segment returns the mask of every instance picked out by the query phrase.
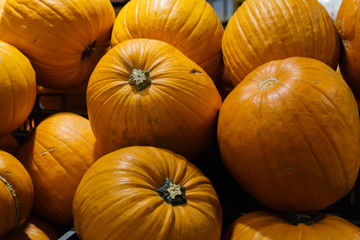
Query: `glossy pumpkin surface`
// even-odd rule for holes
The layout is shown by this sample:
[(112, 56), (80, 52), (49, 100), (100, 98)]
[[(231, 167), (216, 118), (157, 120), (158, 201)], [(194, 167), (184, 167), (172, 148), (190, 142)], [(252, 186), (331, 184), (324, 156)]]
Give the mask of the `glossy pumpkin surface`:
[(62, 112), (51, 115), (40, 123), (36, 128), (30, 139), (20, 149), (17, 156), (28, 171), (34, 183), (34, 212), (39, 215), (50, 221), (61, 224), (72, 224), (72, 200), (78, 185), (83, 175), (87, 170), (102, 154), (101, 150), (91, 130), (88, 120), (80, 116), (73, 113)]
[(359, 15), (360, 1), (354, 0), (343, 0), (338, 11), (336, 19), (336, 26), (341, 38), (342, 44), (342, 54), (339, 63), (341, 73), (346, 81), (352, 89), (354, 93), (357, 97), (360, 97), (360, 57), (358, 53), (360, 50), (359, 43), (360, 45), (360, 39), (359, 35), (360, 31), (359, 20)]
[(353, 186), (357, 178), (359, 166), (359, 114), (355, 98), (350, 89), (341, 76), (325, 64), (317, 60), (309, 58), (294, 57), (288, 59), (273, 61), (261, 66), (248, 75), (228, 96), (221, 107), (218, 126), (218, 141), (223, 161), (229, 170), (242, 187), (265, 205), (276, 210), (298, 211), (303, 212), (320, 210), (334, 203), (347, 194)]
[(0, 58), (1, 62), (0, 71), (0, 86), (1, 84), (0, 93), (0, 136), (8, 134), (20, 127), (29, 115), (34, 105), (36, 97), (36, 82), (34, 70), (28, 58), (18, 50), (18, 49), (7, 43), (0, 41)]
[(243, 239), (262, 240), (296, 240), (319, 239), (334, 239), (351, 240), (360, 239), (360, 228), (357, 226), (342, 218), (334, 215), (327, 214), (315, 216), (314, 217), (313, 223), (308, 225), (304, 223), (294, 224), (289, 223), (282, 217), (276, 214), (268, 212), (259, 211), (248, 213), (238, 218), (226, 231), (223, 240), (239, 240)]
[(38, 84), (51, 88), (67, 88), (74, 87), (82, 82), (87, 81), (96, 64), (106, 51), (110, 44), (110, 40), (112, 27), (115, 20), (115, 12), (109, 0), (73, 0), (69, 1), (33, 0), (7, 0), (4, 7), (0, 24), (0, 39), (9, 43), (16, 47), (29, 58), (36, 72)]
[(90, 78), (87, 91), (87, 103), (89, 120), (95, 136), (103, 146), (106, 153), (128, 146), (141, 145), (147, 145), (165, 148), (187, 157), (192, 158), (206, 150), (216, 137), (216, 125), (218, 113), (221, 105), (221, 98), (211, 78), (195, 63), (189, 59), (173, 46), (162, 41), (146, 39), (134, 39), (120, 43), (110, 50), (100, 61)]
[(36, 215), (30, 215), (28, 219), (20, 226), (15, 230), (6, 235), (6, 236), (0, 239), (4, 240), (56, 240), (60, 237), (58, 232), (54, 226), (40, 218), (35, 216)]
[(0, 237), (1, 237), (22, 224), (28, 217), (32, 208), (34, 196), (33, 185), (32, 181), (28, 173), (21, 163), (12, 155), (4, 151), (0, 150), (0, 221)]
[[(86, 172), (77, 190), (74, 200), (73, 210), (74, 218), (74, 227), (80, 239), (93, 240), (103, 239), (112, 240), (119, 239), (136, 240), (140, 239), (175, 240), (194, 240), (203, 239), (216, 240), (220, 239), (222, 224), (222, 209), (216, 193), (208, 178), (203, 175), (200, 170), (184, 158), (167, 150), (151, 147), (132, 146), (118, 150), (103, 156)], [(170, 193), (167, 200), (161, 196), (161, 187), (163, 192)], [(176, 203), (169, 203), (176, 198), (181, 199)], [(167, 188), (163, 188), (166, 182), (170, 182)]]
[(316, 0), (247, 0), (240, 6), (230, 19), (225, 30), (222, 44), (225, 67), (234, 86), (240, 82), (252, 71), (257, 67), (269, 61), (282, 59), (295, 56), (308, 57), (317, 59), (327, 64), (335, 69), (337, 65), (340, 52), (340, 46), (339, 37), (334, 24), (331, 18), (324, 7)]
[(119, 13), (115, 21), (110, 45), (114, 46), (120, 42), (131, 39), (138, 38), (146, 38), (164, 41), (174, 46), (189, 58), (195, 62), (208, 73), (209, 76), (216, 82), (220, 81), (223, 68), (221, 49), (221, 41), (224, 30), (219, 18), (211, 5), (204, 0), (132, 0), (125, 5)]

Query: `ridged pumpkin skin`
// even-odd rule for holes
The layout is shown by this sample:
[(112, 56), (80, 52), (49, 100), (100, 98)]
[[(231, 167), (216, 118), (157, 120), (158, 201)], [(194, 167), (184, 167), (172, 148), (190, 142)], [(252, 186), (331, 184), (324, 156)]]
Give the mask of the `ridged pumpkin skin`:
[(32, 208), (34, 196), (33, 185), (32, 181), (28, 173), (22, 164), (12, 155), (4, 151), (0, 150), (0, 221), (0, 238), (23, 223), (28, 217)]
[(34, 105), (36, 98), (36, 82), (34, 70), (28, 58), (17, 49), (10, 44), (0, 41), (0, 58), (1, 62), (0, 73), (0, 100), (0, 136), (8, 134), (20, 127), (29, 115)]
[(357, 226), (342, 218), (334, 215), (327, 214), (310, 225), (302, 223), (294, 225), (287, 222), (281, 217), (273, 213), (260, 211), (248, 213), (238, 218), (227, 230), (222, 240), (239, 240), (243, 239), (262, 240), (289, 240), (328, 239), (332, 239), (351, 240), (360, 239), (360, 228)]
[(282, 59), (295, 56), (315, 58), (327, 64), (335, 69), (337, 65), (340, 52), (340, 46), (339, 37), (334, 24), (331, 18), (324, 7), (316, 0), (247, 0), (240, 6), (230, 19), (225, 30), (222, 45), (224, 58), (225, 68), (234, 86), (240, 82), (252, 71), (257, 67), (269, 61)]
[[(208, 178), (203, 175), (200, 170), (184, 158), (167, 150), (151, 147), (144, 147), (134, 146), (115, 151), (103, 156), (86, 172), (77, 190), (74, 200), (73, 210), (74, 216), (74, 227), (80, 239), (93, 240), (105, 239), (110, 240), (124, 239), (129, 240), (150, 240), (154, 239), (159, 240), (196, 240), (200, 239), (219, 240), (222, 226), (222, 209), (216, 193)], [(156, 190), (164, 185), (167, 178), (179, 185), (185, 187), (186, 204), (177, 205), (168, 204)]]
[(38, 215), (55, 223), (64, 224), (72, 224), (72, 201), (77, 187), (83, 175), (87, 170), (102, 154), (100, 146), (92, 133), (88, 120), (80, 116), (73, 113), (61, 112), (52, 115), (42, 121), (36, 128), (29, 141), (24, 144), (20, 149), (17, 156), (28, 171), (34, 183), (34, 212)]
[[(104, 151), (108, 153), (123, 147), (138, 145), (145, 145), (166, 148), (191, 159), (207, 149), (216, 137), (216, 127), (218, 114), (221, 104), (221, 98), (214, 84), (208, 75), (196, 64), (171, 45), (161, 41), (146, 39), (134, 39), (120, 43), (113, 48), (100, 60), (89, 81), (87, 92), (87, 103), (89, 120), (95, 136), (103, 146)], [(130, 76), (134, 76), (134, 69), (148, 71), (151, 83), (139, 82), (144, 84), (141, 90), (136, 89), (142, 85), (133, 85), (129, 83)]]
[(146, 38), (159, 40), (167, 42), (175, 47), (205, 70), (215, 83), (221, 79), (223, 68), (221, 48), (221, 41), (224, 30), (220, 20), (211, 5), (204, 0), (132, 0), (125, 5), (120, 11), (115, 21), (111, 39), (111, 45), (114, 46), (120, 42), (131, 39), (138, 38)]
[(359, 54), (360, 48), (360, 36), (359, 38), (360, 30), (360, 25), (358, 24), (360, 15), (359, 16), (360, 1), (354, 0), (343, 0), (338, 11), (336, 19), (336, 26), (341, 38), (342, 44), (342, 52), (339, 63), (341, 73), (345, 80), (349, 85), (357, 97), (360, 97), (360, 58)]
[(96, 64), (106, 51), (110, 44), (111, 32), (113, 24), (115, 20), (115, 12), (109, 0), (70, 0), (66, 1), (34, 0), (8, 0), (4, 7), (0, 23), (0, 39), (11, 44), (16, 47), (29, 58), (36, 72), (37, 80), (38, 84), (51, 88), (67, 88), (74, 87), (82, 82), (87, 81)]
[(26, 220), (24, 224), (23, 224), (14, 231), (9, 233), (4, 237), (0, 239), (2, 240), (56, 240), (59, 238), (59, 234), (55, 227), (49, 223), (40, 218), (39, 218), (34, 215), (30, 215), (28, 219)]
[(350, 89), (341, 76), (324, 63), (310, 58), (293, 57), (288, 59), (273, 61), (263, 65), (252, 72), (231, 92), (225, 100), (220, 110), (218, 128), (218, 141), (222, 159), (229, 170), (243, 188), (265, 205), (276, 210), (306, 212), (320, 210), (334, 203), (348, 193), (353, 186), (358, 175), (360, 151), (359, 144), (359, 114), (355, 99)]

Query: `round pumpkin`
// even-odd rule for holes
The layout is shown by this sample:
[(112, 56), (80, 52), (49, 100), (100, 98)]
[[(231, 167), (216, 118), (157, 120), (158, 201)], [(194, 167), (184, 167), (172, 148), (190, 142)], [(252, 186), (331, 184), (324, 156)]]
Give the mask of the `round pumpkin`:
[(239, 240), (243, 239), (262, 240), (281, 240), (296, 239), (300, 240), (313, 239), (331, 239), (354, 240), (360, 238), (360, 228), (354, 224), (340, 217), (329, 214), (317, 214), (313, 215), (301, 214), (278, 214), (270, 212), (260, 211), (248, 213), (240, 217), (233, 222), (230, 227), (226, 230), (222, 240)]
[(7, 43), (0, 41), (0, 58), (1, 62), (0, 75), (0, 86), (1, 84), (0, 93), (0, 136), (8, 134), (20, 127), (30, 114), (35, 103), (36, 97), (36, 82), (34, 70), (28, 58), (21, 53), (18, 49)]
[(340, 46), (339, 37), (334, 24), (326, 9), (316, 0), (247, 0), (239, 7), (230, 19), (225, 30), (222, 45), (225, 67), (234, 86), (240, 82), (252, 71), (257, 67), (269, 61), (282, 59), (295, 56), (314, 58), (323, 62), (335, 69), (337, 65), (340, 52)]
[(51, 88), (69, 88), (74, 87), (87, 80), (98, 61), (103, 56), (110, 44), (111, 32), (113, 24), (115, 20), (115, 12), (109, 0), (79, 0), (67, 1), (35, 0), (7, 0), (4, 7), (0, 24), (0, 39), (11, 44), (16, 47), (29, 58), (36, 72), (37, 80), (38, 84)]
[(0, 149), (9, 153), (15, 156), (17, 152), (20, 148), (20, 144), (19, 143), (14, 136), (10, 134), (6, 134), (6, 135), (0, 137)]
[(114, 46), (119, 43), (126, 40), (138, 38), (144, 38), (160, 40), (171, 44), (196, 63), (217, 83), (221, 79), (223, 68), (221, 48), (221, 41), (224, 30), (221, 22), (211, 5), (204, 0), (131, 0), (120, 11), (115, 21), (111, 39), (111, 45)]
[(34, 198), (33, 183), (28, 173), (19, 160), (12, 155), (0, 149), (0, 221), (0, 238), (12, 230), (23, 224), (30, 214)]
[(299, 57), (294, 57), (281, 60), (272, 61), (259, 67), (249, 74), (226, 98), (220, 110), (218, 128), (218, 142), (222, 158), (226, 166), (241, 186), (263, 204), (273, 209), (284, 211), (295, 211), (299, 212), (318, 211), (334, 203), (347, 194), (353, 186), (358, 175), (360, 151), (359, 144), (360, 130), (359, 114), (355, 98), (345, 81), (329, 66), (315, 59)]
[(14, 231), (9, 233), (4, 237), (0, 239), (2, 240), (55, 240), (59, 239), (59, 234), (57, 230), (54, 226), (40, 218), (35, 216), (36, 215), (30, 215), (28, 219), (26, 220), (24, 224), (23, 224)]
[(88, 120), (85, 118), (70, 112), (61, 112), (52, 115), (42, 121), (35, 129), (30, 139), (20, 149), (17, 156), (29, 173), (34, 183), (34, 204), (33, 209), (36, 214), (43, 217), (48, 220), (60, 224), (71, 224), (73, 219), (72, 216), (72, 201), (77, 187), (83, 175), (87, 170), (102, 154), (100, 146), (92, 133)]
[(123, 147), (138, 145), (145, 145), (166, 148), (191, 159), (207, 149), (216, 138), (216, 127), (218, 114), (221, 104), (221, 98), (211, 78), (196, 64), (171, 45), (162, 41), (147, 39), (134, 39), (120, 43), (110, 50), (99, 62), (90, 78), (86, 95), (87, 99), (88, 114), (91, 126), (95, 136), (103, 146), (104, 151), (108, 153)]
[(360, 97), (360, 57), (358, 53), (360, 50), (359, 44), (360, 42), (359, 32), (360, 34), (360, 28), (358, 23), (359, 19), (359, 13), (360, 1), (354, 0), (343, 0), (338, 11), (336, 19), (336, 26), (341, 38), (342, 46), (342, 54), (340, 58), (339, 64), (341, 73), (346, 81), (349, 85), (357, 97)]
[(135, 240), (141, 239), (174, 240), (196, 240), (201, 239), (216, 240), (220, 239), (222, 224), (222, 209), (216, 193), (209, 179), (203, 175), (200, 170), (184, 158), (168, 150), (151, 147), (132, 146), (118, 150), (103, 156), (86, 172), (76, 192), (73, 205), (74, 227), (80, 239), (93, 240), (103, 239), (112, 240), (118, 239)]

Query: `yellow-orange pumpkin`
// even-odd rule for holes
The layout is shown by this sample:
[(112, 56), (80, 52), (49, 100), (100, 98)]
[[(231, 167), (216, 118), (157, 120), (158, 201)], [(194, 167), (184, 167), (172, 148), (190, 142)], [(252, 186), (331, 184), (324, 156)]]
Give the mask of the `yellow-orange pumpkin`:
[(106, 51), (110, 44), (111, 32), (113, 24), (115, 20), (115, 12), (109, 0), (82, 0), (62, 1), (40, 0), (7, 0), (4, 7), (0, 23), (0, 39), (11, 44), (16, 47), (29, 58), (35, 70), (38, 84), (51, 88), (67, 88), (74, 87), (87, 80), (98, 61)]
[(360, 228), (354, 224), (338, 216), (327, 214), (316, 214), (312, 216), (308, 215), (299, 215), (291, 214), (287, 215), (261, 211), (257, 211), (248, 213), (238, 218), (226, 231), (222, 239), (225, 240), (240, 240), (244, 239), (259, 240), (290, 240), (294, 239), (298, 240), (317, 239), (332, 239), (351, 240), (360, 239)]
[(298, 211), (303, 212), (320, 210), (334, 203), (347, 194), (353, 186), (358, 176), (360, 151), (359, 144), (360, 129), (359, 114), (354, 96), (345, 81), (329, 66), (315, 59), (298, 57), (293, 57), (282, 60), (273, 61), (261, 66), (248, 75), (226, 98), (220, 110), (218, 128), (218, 141), (223, 161), (229, 170), (242, 187), (266, 206), (278, 210)]
[(201, 239), (214, 240), (219, 240), (222, 227), (222, 209), (216, 193), (208, 178), (203, 175), (200, 170), (184, 158), (167, 150), (151, 147), (142, 147), (134, 146), (118, 150), (103, 156), (86, 172), (76, 192), (73, 208), (74, 220), (74, 227), (80, 239), (89, 240), (97, 240), (101, 239), (112, 240), (124, 239), (129, 240), (147, 239), (166, 240), (197, 240)]
[(134, 39), (120, 43), (110, 50), (99, 62), (90, 78), (87, 91), (87, 103), (89, 120), (95, 136), (103, 146), (106, 153), (128, 146), (145, 145), (166, 148), (191, 159), (207, 149), (216, 137), (216, 127), (218, 112), (221, 105), (221, 98), (211, 78), (195, 63), (170, 44), (161, 41), (149, 39)]
[(4, 151), (0, 150), (0, 238), (12, 230), (23, 224), (30, 214), (34, 198), (33, 183), (28, 173), (22, 164), (12, 155)]
[(138, 38), (144, 38), (160, 40), (173, 45), (189, 58), (195, 62), (206, 71), (209, 76), (217, 83), (221, 78), (223, 68), (221, 48), (221, 41), (224, 31), (220, 20), (211, 5), (204, 0), (132, 0), (121, 9), (115, 21), (110, 45), (114, 46), (120, 42), (131, 39)]
[(29, 115), (34, 105), (36, 98), (36, 83), (34, 70), (28, 58), (21, 53), (18, 49), (7, 43), (0, 41), (0, 59), (1, 63), (0, 68), (0, 117), (0, 136), (8, 134), (20, 127)]
[(92, 164), (102, 155), (102, 151), (95, 138), (91, 130), (88, 120), (85, 118), (70, 112), (61, 112), (52, 115), (42, 121), (36, 128), (30, 139), (20, 149), (17, 156), (28, 171), (34, 183), (34, 205), (33, 209), (35, 213), (53, 222), (61, 224), (72, 224), (72, 201), (77, 187), (83, 175)]
[(257, 67), (267, 62), (294, 56), (308, 57), (317, 59), (327, 64), (335, 69), (337, 65), (340, 52), (340, 46), (339, 37), (334, 24), (326, 9), (316, 0), (247, 0), (241, 5), (230, 19), (225, 30), (222, 45), (225, 67), (234, 86), (235, 86), (253, 70)]
[(352, 89), (354, 93), (357, 97), (360, 97), (360, 57), (359, 53), (360, 49), (360, 40), (359, 33), (360, 35), (359, 20), (359, 14), (360, 1), (356, 0), (343, 0), (338, 11), (336, 18), (336, 26), (341, 38), (342, 46), (342, 52), (339, 64), (341, 72), (345, 80), (349, 85)]

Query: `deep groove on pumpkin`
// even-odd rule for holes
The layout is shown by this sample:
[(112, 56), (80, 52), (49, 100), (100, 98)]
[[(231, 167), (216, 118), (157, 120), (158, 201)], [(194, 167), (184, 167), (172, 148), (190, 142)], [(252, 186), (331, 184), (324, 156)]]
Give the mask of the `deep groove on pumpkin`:
[(0, 176), (0, 179), (5, 185), (9, 190), (14, 200), (15, 207), (16, 211), (15, 220), (15, 225), (17, 225), (19, 221), (20, 209), (20, 203), (15, 190), (12, 186), (4, 177)]

